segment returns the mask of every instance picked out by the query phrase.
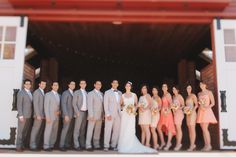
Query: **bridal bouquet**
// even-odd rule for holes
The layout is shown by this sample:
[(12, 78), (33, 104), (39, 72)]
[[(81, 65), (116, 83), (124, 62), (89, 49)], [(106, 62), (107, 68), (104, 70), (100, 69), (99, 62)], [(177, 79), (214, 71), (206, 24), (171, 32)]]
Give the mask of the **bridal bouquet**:
[(184, 107), (184, 112), (186, 115), (190, 115), (192, 112), (192, 108), (188, 107), (190, 106), (185, 106), (187, 107)]
[(132, 115), (137, 115), (135, 106), (133, 104), (129, 104), (128, 106), (127, 104), (126, 111), (129, 115), (134, 114)]
[(174, 112), (178, 110), (179, 106), (178, 104), (174, 103), (171, 105), (172, 112), (173, 110)]
[(204, 99), (200, 99), (199, 102), (200, 106), (203, 108), (205, 108), (205, 103)]
[[(142, 109), (144, 109), (146, 107), (146, 103), (142, 101), (141, 100), (138, 107)], [(141, 114), (145, 111), (142, 110), (139, 110)]]
[(158, 107), (153, 108), (151, 110), (152, 116), (155, 116), (159, 111)]
[(164, 115), (167, 116), (170, 111), (170, 109), (168, 108), (164, 108), (163, 111)]

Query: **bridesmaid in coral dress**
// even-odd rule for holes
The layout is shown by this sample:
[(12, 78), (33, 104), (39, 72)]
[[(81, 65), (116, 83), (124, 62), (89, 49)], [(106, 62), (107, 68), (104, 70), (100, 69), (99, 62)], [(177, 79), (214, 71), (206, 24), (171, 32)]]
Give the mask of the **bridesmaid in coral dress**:
[[(197, 117), (196, 110), (198, 107), (198, 103), (196, 95), (192, 92), (192, 86), (189, 84), (186, 89), (188, 95), (186, 99), (186, 108), (185, 106), (186, 114), (186, 121), (189, 133), (190, 145), (187, 151), (194, 151), (192, 150), (196, 149), (195, 141), (196, 139), (196, 121)], [(189, 111), (191, 112), (188, 112)]]
[(183, 108), (185, 104), (184, 100), (181, 94), (179, 94), (179, 88), (176, 86), (174, 86), (172, 90), (174, 95), (173, 98), (173, 104), (174, 108), (172, 108), (172, 109), (174, 116), (174, 121), (176, 129), (176, 145), (174, 149), (175, 151), (179, 151), (181, 149), (182, 145), (182, 135), (183, 137), (182, 128), (182, 122), (184, 118)]
[[(158, 132), (160, 136), (161, 141), (162, 141), (160, 148), (161, 149), (165, 146), (164, 150), (169, 150), (172, 144), (171, 143), (172, 137), (176, 134), (176, 130), (175, 129), (173, 115), (171, 111), (170, 106), (172, 103), (172, 98), (169, 92), (168, 93), (168, 88), (167, 84), (163, 84), (162, 87), (163, 95), (162, 100), (162, 104), (160, 120), (158, 126)], [(168, 136), (168, 140), (166, 146), (164, 140), (162, 142), (163, 137), (163, 132)]]
[(210, 151), (212, 148), (211, 144), (211, 140), (210, 133), (208, 129), (209, 124), (216, 124), (217, 122), (217, 121), (214, 114), (212, 110), (212, 108), (215, 104), (215, 102), (213, 94), (210, 90), (207, 89), (207, 87), (206, 83), (202, 82), (200, 82), (200, 84), (201, 92), (198, 93), (199, 105), (200, 105), (197, 116), (197, 123), (200, 123), (201, 128), (203, 132), (203, 134), (205, 145), (203, 149), (201, 150), (206, 151)]

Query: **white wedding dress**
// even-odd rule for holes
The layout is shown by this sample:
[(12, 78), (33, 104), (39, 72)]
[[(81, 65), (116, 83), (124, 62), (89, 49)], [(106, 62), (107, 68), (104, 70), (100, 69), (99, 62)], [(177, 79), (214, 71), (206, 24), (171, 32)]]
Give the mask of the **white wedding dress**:
[(135, 117), (135, 115), (133, 114), (128, 114), (126, 111), (126, 109), (127, 105), (134, 104), (135, 100), (135, 95), (136, 94), (132, 93), (132, 97), (126, 98), (123, 93), (122, 97), (124, 101), (124, 104), (123, 111), (121, 111), (121, 125), (119, 138), (118, 145), (118, 152), (123, 153), (157, 153), (157, 150), (153, 149), (152, 149), (141, 144), (137, 137), (136, 136)]

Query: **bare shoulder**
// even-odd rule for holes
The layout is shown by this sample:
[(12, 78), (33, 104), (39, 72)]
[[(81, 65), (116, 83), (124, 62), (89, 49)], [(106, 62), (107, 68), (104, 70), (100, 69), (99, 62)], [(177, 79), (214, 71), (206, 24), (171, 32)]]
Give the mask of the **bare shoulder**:
[(136, 93), (132, 93), (135, 98), (137, 98), (137, 97)]
[(192, 93), (191, 96), (193, 99), (197, 99), (197, 96), (196, 95)]
[(208, 90), (208, 94), (211, 96), (213, 96), (213, 92), (210, 90)]
[(169, 92), (168, 94), (167, 92), (166, 97), (168, 97), (172, 98), (171, 94)]

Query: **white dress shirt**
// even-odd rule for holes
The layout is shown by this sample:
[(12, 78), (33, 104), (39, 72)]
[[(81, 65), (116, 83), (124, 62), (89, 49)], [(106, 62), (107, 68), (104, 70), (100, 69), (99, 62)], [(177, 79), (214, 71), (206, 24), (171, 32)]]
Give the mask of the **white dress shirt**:
[(103, 98), (101, 92), (96, 89), (94, 89), (97, 94), (99, 95), (102, 100)]
[(58, 93), (53, 90), (52, 91), (56, 98), (59, 103), (60, 99), (60, 98)]
[(117, 102), (119, 102), (119, 97), (118, 90), (116, 88), (117, 92), (114, 91), (116, 90), (112, 88), (113, 93), (114, 92)]
[(83, 97), (83, 103), (81, 109), (81, 111), (87, 111), (87, 104), (86, 91), (83, 89), (81, 89)]
[(73, 97), (73, 90), (69, 89), (69, 91)]
[(30, 92), (31, 91), (25, 88), (25, 90), (29, 96), (32, 101), (32, 93)]
[(42, 93), (44, 96), (44, 90), (40, 88), (39, 89)]

